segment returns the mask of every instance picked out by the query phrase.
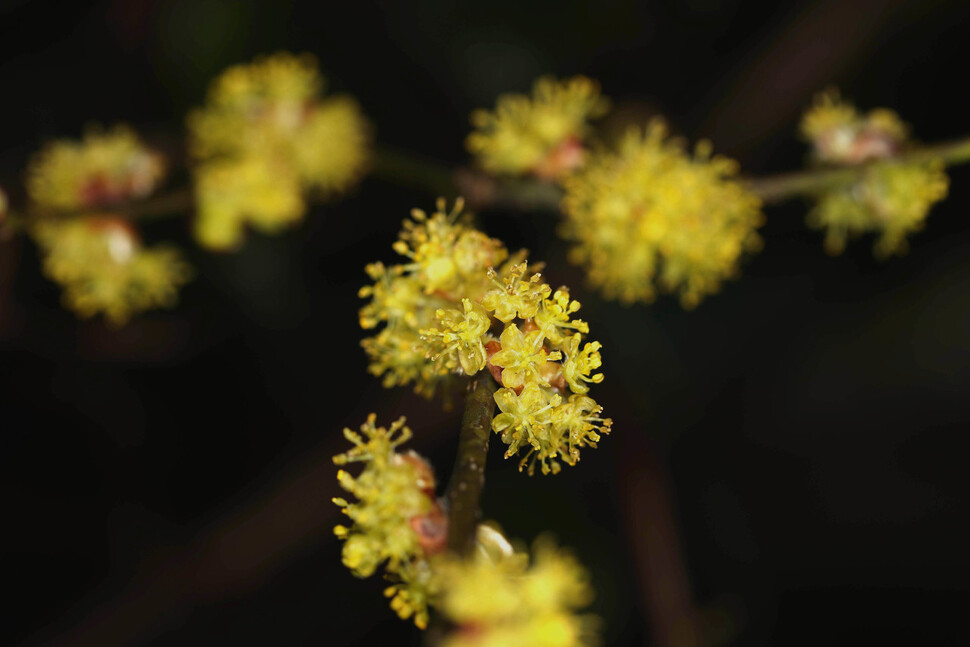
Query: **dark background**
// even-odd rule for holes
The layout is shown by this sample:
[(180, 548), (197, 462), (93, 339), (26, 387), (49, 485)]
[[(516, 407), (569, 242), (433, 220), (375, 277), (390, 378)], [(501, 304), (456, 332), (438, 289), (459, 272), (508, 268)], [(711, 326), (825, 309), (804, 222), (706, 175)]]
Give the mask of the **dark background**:
[[(706, 644), (964, 644), (970, 573), (967, 479), (970, 358), (970, 173), (954, 168), (951, 189), (905, 257), (876, 263), (865, 239), (834, 260), (823, 254), (820, 235), (803, 227), (806, 204), (796, 201), (768, 210), (765, 250), (745, 264), (742, 277), (689, 313), (670, 298), (630, 309), (602, 302), (566, 262), (552, 214), (482, 213), (485, 230), (547, 262), (550, 283), (571, 285), (603, 350), (606, 382), (593, 393), (615, 419), (614, 434), (559, 477), (526, 477), (502, 460), (497, 442), (487, 472), (484, 512), (524, 541), (550, 529), (591, 569), (606, 644), (675, 645), (692, 607)], [(340, 565), (332, 454), (342, 451), (341, 427), (357, 427), (371, 410), (385, 423), (405, 413), (416, 432), (415, 448), (432, 457), (442, 478), (451, 467), (458, 417), (403, 390), (384, 391), (366, 371), (356, 313), (366, 262), (395, 258), (389, 247), (410, 207), (432, 207), (434, 196), (371, 177), (341, 202), (314, 209), (303, 226), (274, 238), (253, 235), (237, 255), (211, 255), (191, 246), (185, 219), (152, 223), (145, 238), (180, 241), (199, 271), (175, 310), (148, 313), (120, 331), (77, 319), (59, 306), (59, 289), (41, 276), (35, 246), (26, 238), (0, 244), (0, 571), (7, 601), (0, 609), (0, 643), (32, 645), (270, 645), (419, 644), (419, 633), (388, 610), (379, 578), (356, 580)], [(0, 1), (0, 185), (19, 201), (27, 156), (50, 137), (78, 136), (86, 123), (128, 121), (162, 142), (178, 140), (186, 110), (201, 102), (206, 82), (228, 65), (281, 49), (314, 52), (334, 89), (355, 94), (375, 123), (378, 142), (458, 166), (470, 109), (491, 105), (500, 91), (524, 91), (540, 73), (593, 75), (629, 119), (660, 111), (689, 138), (709, 137), (751, 175), (799, 168), (805, 151), (794, 134), (800, 112), (818, 90), (835, 84), (860, 107), (893, 106), (926, 142), (967, 134), (968, 4), (960, 1), (787, 2), (772, 10), (733, 0), (449, 3), (437, 0), (368, 4), (285, 1), (177, 0), (58, 3)]]

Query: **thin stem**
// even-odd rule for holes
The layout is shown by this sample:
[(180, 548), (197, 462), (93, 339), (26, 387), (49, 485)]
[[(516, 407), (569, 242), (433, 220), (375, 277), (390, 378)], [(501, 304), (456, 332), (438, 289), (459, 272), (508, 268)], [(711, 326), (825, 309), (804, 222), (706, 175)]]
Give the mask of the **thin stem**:
[[(847, 186), (859, 180), (866, 170), (880, 161), (875, 161), (847, 168), (820, 169), (774, 175), (757, 178), (751, 178), (745, 181), (748, 188), (767, 203), (777, 203), (793, 197), (810, 195)], [(916, 148), (895, 157), (892, 161), (903, 163), (908, 162), (926, 162), (939, 159), (948, 166), (970, 162), (970, 137)]]
[(498, 386), (489, 375), (479, 375), (471, 382), (465, 401), (465, 409), (462, 420), (457, 454), (453, 473), (445, 494), (448, 505), (449, 532), (448, 537), (448, 550), (460, 555), (467, 555), (474, 547), (475, 531), (481, 515), (479, 502), (484, 483), (484, 472), (495, 405), (493, 396)]

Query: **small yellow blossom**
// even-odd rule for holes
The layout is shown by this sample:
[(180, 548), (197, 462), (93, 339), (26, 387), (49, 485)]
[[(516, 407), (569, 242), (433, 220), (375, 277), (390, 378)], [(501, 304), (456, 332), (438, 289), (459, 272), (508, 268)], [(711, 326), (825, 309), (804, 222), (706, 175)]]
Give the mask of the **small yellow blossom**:
[[(489, 284), (487, 268), (503, 263), (509, 255), (502, 244), (473, 228), (461, 216), (462, 202), (457, 202), (453, 210), (446, 212), (444, 201), (439, 201), (436, 212), (430, 216), (421, 210), (413, 210), (411, 219), (406, 221), (394, 249), (408, 261), (388, 267), (381, 263), (370, 264), (366, 269), (374, 283), (361, 289), (358, 295), (371, 301), (360, 310), (361, 328), (370, 329), (385, 326), (375, 336), (364, 339), (362, 344), (370, 359), (370, 372), (383, 377), (385, 387), (413, 383), (417, 392), (429, 397), (453, 381), (459, 368), (467, 375), (484, 367), (482, 352), (478, 349), (491, 322), (479, 303)], [(463, 322), (448, 312), (458, 312)]]
[(489, 277), (496, 287), (487, 292), (482, 300), (483, 305), (493, 312), (495, 317), (500, 321), (507, 323), (518, 317), (524, 319), (529, 319), (535, 317), (541, 304), (551, 293), (551, 288), (541, 281), (541, 275), (537, 273), (532, 275), (528, 280), (523, 280), (528, 268), (526, 263), (521, 263), (510, 268), (508, 275), (501, 283), (497, 279), (497, 275), (492, 269), (489, 273)]
[(285, 163), (275, 164), (263, 157), (248, 156), (239, 158), (215, 160), (198, 165), (195, 172), (197, 212), (193, 225), (196, 239), (205, 247), (215, 250), (230, 250), (239, 247), (244, 240), (245, 225), (249, 224), (263, 232), (272, 233), (301, 220), (306, 210), (298, 179)]
[(576, 611), (589, 604), (593, 596), (588, 575), (574, 557), (545, 539), (536, 542), (531, 566), (526, 554), (518, 553), (505, 557), (489, 558), (483, 554), (464, 560), (454, 558), (442, 559), (435, 564), (440, 587), (436, 606), (455, 627), (442, 643), (447, 647), (489, 647), (494, 645), (532, 647), (576, 647), (595, 643), (595, 619), (589, 616), (577, 615)]
[(431, 351), (436, 355), (451, 353), (457, 355), (460, 366), (466, 374), (471, 375), (483, 369), (486, 364), (486, 352), (482, 341), (483, 337), (490, 327), (490, 319), (484, 308), (466, 298), (462, 300), (463, 311), (452, 309), (438, 309), (435, 314), (441, 328), (421, 332), (425, 342), (437, 338), (443, 347), (440, 351)]
[(501, 95), (493, 112), (478, 110), (472, 113), (471, 121), (476, 129), (466, 140), (467, 149), (477, 157), (479, 165), (490, 173), (516, 175), (534, 174), (545, 179), (555, 179), (579, 166), (584, 158), (583, 141), (588, 134), (588, 120), (604, 115), (609, 103), (600, 95), (598, 84), (589, 78), (579, 76), (563, 81), (558, 81), (550, 77), (542, 77), (535, 82), (531, 97), (517, 94)]
[(59, 210), (93, 210), (146, 196), (154, 190), (164, 175), (165, 165), (162, 157), (146, 147), (127, 126), (117, 126), (108, 131), (89, 130), (81, 141), (59, 140), (48, 145), (33, 157), (28, 166), (27, 189), (32, 200), (39, 206)]
[[(306, 210), (302, 195), (310, 190), (325, 197), (346, 191), (360, 179), (369, 162), (371, 130), (356, 101), (346, 96), (322, 96), (324, 84), (313, 56), (281, 53), (228, 69), (211, 84), (205, 106), (189, 114), (190, 151), (197, 162), (200, 221), (195, 230), (202, 244), (221, 249), (238, 246), (240, 214), (267, 232), (298, 222)], [(219, 200), (231, 203), (225, 208), (217, 204)]]
[(816, 96), (814, 104), (803, 116), (800, 128), (803, 137), (813, 145), (814, 155), (819, 162), (838, 164), (858, 164), (869, 160), (893, 157), (907, 140), (908, 128), (895, 112), (882, 108), (870, 111), (867, 115), (863, 115), (851, 104), (842, 100), (837, 91), (829, 90)]
[(571, 300), (568, 288), (560, 287), (555, 293), (551, 299), (545, 299), (541, 302), (540, 307), (534, 318), (535, 323), (542, 331), (544, 336), (553, 344), (563, 344), (564, 336), (570, 330), (585, 334), (589, 332), (588, 323), (578, 319), (572, 320), (571, 316), (581, 308), (579, 301)]
[(599, 342), (582, 342), (589, 329), (586, 323), (572, 316), (581, 308), (564, 287), (554, 291), (519, 253), (510, 259), (503, 245), (460, 220), (461, 202), (449, 213), (441, 201), (433, 216), (415, 210), (393, 248), (409, 262), (389, 267), (377, 262), (365, 268), (374, 283), (361, 288), (359, 295), (371, 301), (360, 310), (360, 324), (365, 329), (384, 327), (361, 343), (369, 356), (371, 373), (382, 377), (385, 387), (413, 383), (417, 392), (429, 396), (461, 375), (472, 375), (487, 368), (501, 387), (494, 396), (501, 412), (493, 418), (492, 428), (508, 446), (507, 458), (526, 448), (527, 452), (519, 466), (533, 474), (538, 463), (543, 474), (560, 472), (560, 461), (575, 465), (581, 447), (594, 447), (601, 434), (609, 433), (613, 421), (597, 417), (601, 410), (592, 399), (581, 413), (569, 395), (588, 393), (589, 384), (601, 382), (604, 375), (592, 372), (601, 365)]
[(344, 541), (343, 562), (357, 577), (370, 577), (382, 563), (387, 576), (393, 583), (384, 593), (391, 599), (391, 608), (402, 618), (413, 617), (419, 628), (426, 626), (428, 617), (427, 606), (434, 587), (427, 558), (443, 549), (447, 538), (447, 522), (434, 497), (435, 481), (430, 467), (424, 459), (412, 452), (402, 454), (396, 450), (413, 435), (402, 417), (388, 428), (375, 426), (376, 416), (371, 414), (358, 432), (345, 428), (344, 435), (355, 447), (333, 458), (338, 466), (361, 461), (365, 466), (356, 478), (341, 468), (337, 476), (340, 486), (358, 500), (354, 504), (340, 497), (333, 500), (354, 523), (351, 527), (335, 526), (335, 534)]
[(580, 349), (582, 337), (579, 333), (567, 338), (562, 346), (562, 352), (565, 356), (562, 369), (562, 375), (573, 392), (581, 394), (586, 393), (589, 388), (586, 383), (600, 383), (604, 376), (600, 373), (592, 375), (592, 371), (600, 367), (602, 363), (599, 351), (602, 345), (598, 342), (586, 343), (584, 347)]
[(527, 381), (536, 383), (544, 379), (540, 372), (545, 366), (547, 361), (561, 360), (561, 353), (557, 351), (547, 351), (544, 344), (544, 334), (539, 328), (523, 334), (514, 323), (510, 323), (503, 331), (499, 340), (501, 349), (492, 355), (490, 361), (494, 366), (502, 367), (501, 381), (506, 387), (521, 388)]
[(192, 275), (191, 269), (174, 248), (162, 246), (144, 249), (137, 234), (128, 222), (116, 217), (100, 216), (87, 216), (61, 220), (44, 220), (35, 224), (34, 234), (43, 254), (43, 266), (46, 276), (64, 286), (64, 304), (86, 318), (101, 312), (112, 325), (122, 325), (134, 314), (148, 309), (174, 306), (178, 290)]
[(823, 194), (808, 217), (810, 226), (826, 229), (825, 248), (832, 255), (842, 253), (848, 238), (870, 232), (878, 235), (874, 245), (874, 253), (881, 258), (907, 251), (907, 235), (922, 229), (930, 208), (947, 195), (948, 181), (942, 161), (923, 163), (900, 163), (888, 161), (878, 163), (866, 168), (860, 181), (848, 188)]
[(590, 282), (610, 297), (626, 302), (654, 300), (658, 285), (665, 290), (679, 292), (682, 305), (693, 308), (704, 296), (717, 291), (723, 281), (736, 275), (742, 253), (758, 250), (761, 242), (756, 230), (763, 222), (759, 199), (735, 180), (737, 165), (733, 160), (711, 155), (710, 144), (699, 144), (693, 157), (687, 154), (679, 141), (667, 139), (665, 125), (656, 119), (642, 132), (635, 129), (628, 132), (615, 152), (600, 151), (580, 172), (565, 181), (566, 194), (563, 201), (565, 235), (576, 242), (570, 258), (586, 268)]

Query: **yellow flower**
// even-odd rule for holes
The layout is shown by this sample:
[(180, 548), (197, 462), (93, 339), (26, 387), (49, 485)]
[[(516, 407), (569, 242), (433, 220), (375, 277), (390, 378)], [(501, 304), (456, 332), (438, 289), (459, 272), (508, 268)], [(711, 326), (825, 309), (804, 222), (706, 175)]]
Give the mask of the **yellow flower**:
[(86, 318), (102, 312), (110, 324), (122, 325), (134, 314), (148, 309), (174, 306), (179, 288), (191, 278), (192, 271), (175, 249), (163, 246), (143, 248), (136, 232), (126, 220), (107, 216), (87, 216), (61, 220), (44, 220), (35, 224), (34, 233), (43, 255), (43, 266), (46, 276), (64, 286), (64, 304)]
[(558, 393), (543, 388), (537, 383), (531, 383), (523, 387), (519, 395), (511, 388), (502, 388), (497, 391), (494, 398), (501, 412), (492, 420), (492, 430), (501, 434), (502, 441), (509, 445), (505, 457), (509, 458), (517, 453), (522, 444), (530, 445), (533, 451), (538, 451), (545, 467), (545, 460), (554, 458), (558, 451), (558, 444), (554, 447), (550, 426), (554, 408), (559, 406), (562, 399)]
[(547, 361), (562, 359), (559, 351), (548, 352), (545, 347), (542, 331), (537, 329), (523, 334), (513, 322), (506, 326), (500, 337), (501, 350), (494, 353), (490, 360), (493, 365), (503, 367), (501, 382), (505, 387), (518, 388), (523, 386), (527, 379), (531, 382), (538, 382), (542, 380), (540, 370), (544, 368)]
[(491, 559), (481, 554), (466, 560), (452, 558), (440, 560), (435, 564), (440, 589), (436, 606), (456, 628), (442, 642), (447, 647), (483, 647), (497, 645), (512, 647), (576, 647), (595, 643), (595, 618), (575, 614), (577, 610), (589, 604), (592, 598), (588, 575), (574, 557), (553, 545), (549, 540), (536, 541), (532, 565), (524, 553)]
[(599, 351), (602, 345), (598, 342), (587, 343), (580, 351), (580, 346), (582, 338), (580, 334), (575, 334), (565, 340), (562, 346), (562, 351), (565, 356), (562, 368), (563, 377), (574, 393), (582, 394), (587, 392), (589, 388), (585, 383), (600, 383), (603, 379), (602, 373), (591, 375), (592, 371), (600, 367), (602, 363)]
[(503, 262), (508, 254), (501, 242), (490, 238), (470, 225), (466, 220), (459, 220), (465, 202), (459, 197), (450, 213), (445, 213), (445, 201), (438, 200), (437, 211), (430, 217), (422, 210), (416, 209), (411, 212), (412, 219), (404, 222), (400, 237), (393, 247), (397, 253), (412, 260), (403, 267), (418, 277), (425, 293), (429, 295), (437, 294), (448, 300), (456, 301), (464, 296), (478, 300), (486, 285), (485, 270)]
[(61, 210), (92, 210), (147, 196), (154, 190), (164, 175), (165, 167), (162, 157), (146, 147), (128, 127), (119, 125), (108, 131), (89, 130), (80, 142), (60, 139), (48, 145), (33, 157), (29, 163), (27, 185), (29, 195), (39, 206)]
[(416, 624), (423, 628), (427, 622), (427, 605), (433, 586), (427, 558), (443, 549), (447, 536), (447, 522), (434, 497), (435, 479), (427, 462), (415, 453), (398, 454), (397, 448), (412, 437), (403, 417), (386, 429), (375, 425), (376, 416), (372, 413), (361, 427), (360, 433), (345, 428), (344, 435), (355, 447), (333, 458), (338, 466), (361, 461), (365, 466), (356, 478), (341, 468), (337, 477), (341, 487), (357, 499), (356, 504), (339, 497), (333, 500), (354, 523), (351, 527), (335, 526), (335, 534), (344, 541), (343, 562), (357, 577), (369, 577), (383, 562), (387, 578), (395, 582), (385, 593), (391, 599), (391, 606), (401, 618), (414, 616)]
[(535, 82), (531, 97), (515, 94), (501, 95), (493, 112), (478, 110), (472, 113), (471, 120), (476, 130), (467, 137), (466, 146), (484, 170), (497, 174), (523, 175), (531, 173), (546, 179), (555, 179), (580, 165), (584, 157), (583, 141), (589, 131), (588, 120), (604, 115), (609, 103), (600, 95), (598, 83), (585, 77), (578, 76), (564, 81), (558, 81), (550, 77), (542, 77)]
[(887, 109), (874, 109), (864, 116), (851, 104), (843, 101), (834, 89), (816, 95), (814, 104), (803, 116), (800, 128), (803, 137), (813, 145), (815, 158), (822, 162), (840, 164), (856, 164), (873, 159), (888, 158), (896, 154), (907, 139), (908, 128), (895, 112)]
[(294, 164), (304, 184), (325, 196), (344, 192), (360, 180), (369, 164), (371, 129), (355, 99), (347, 96), (338, 96), (323, 101), (307, 118), (306, 123), (299, 136), (293, 143)]
[(884, 258), (895, 253), (904, 253), (908, 247), (906, 236), (922, 229), (931, 206), (945, 197), (948, 189), (948, 179), (942, 161), (923, 163), (899, 163), (889, 161), (878, 163), (866, 168), (860, 181), (848, 188), (823, 194), (807, 219), (812, 227), (826, 229), (825, 248), (831, 254), (840, 254), (844, 249), (847, 238), (870, 232), (878, 235), (874, 245), (875, 256)]
[(463, 312), (453, 309), (438, 309), (435, 314), (442, 329), (433, 329), (422, 332), (422, 338), (433, 343), (436, 339), (442, 346), (440, 351), (432, 350), (436, 354), (456, 354), (462, 369), (466, 374), (471, 375), (483, 369), (486, 364), (486, 354), (482, 339), (490, 327), (490, 319), (482, 306), (467, 299), (462, 299)]
[(577, 301), (571, 300), (568, 288), (560, 286), (551, 299), (545, 299), (541, 302), (540, 307), (534, 318), (536, 325), (541, 329), (544, 336), (553, 344), (562, 344), (567, 330), (573, 330), (586, 335), (589, 331), (587, 323), (579, 319), (571, 320), (571, 315), (578, 311), (582, 305)]
[[(205, 107), (189, 114), (190, 151), (197, 161), (200, 220), (195, 230), (202, 244), (220, 249), (238, 246), (240, 213), (264, 231), (273, 231), (300, 220), (306, 209), (302, 194), (310, 190), (327, 197), (347, 190), (359, 180), (369, 162), (371, 130), (356, 101), (346, 96), (323, 97), (323, 82), (313, 56), (281, 53), (227, 69), (210, 87)], [(219, 200), (231, 203), (227, 208), (218, 205)]]
[(548, 297), (551, 292), (551, 287), (541, 281), (541, 275), (537, 273), (532, 275), (528, 281), (522, 280), (528, 269), (527, 263), (522, 263), (511, 267), (508, 274), (502, 282), (498, 281), (494, 270), (490, 270), (489, 278), (496, 287), (486, 293), (482, 300), (483, 305), (491, 311), (498, 320), (507, 323), (518, 317), (524, 319), (529, 319), (536, 316), (542, 301)]
[(382, 377), (385, 387), (414, 383), (416, 392), (429, 397), (462, 375), (474, 375), (486, 367), (502, 388), (494, 396), (501, 412), (493, 418), (492, 428), (509, 447), (506, 456), (511, 457), (522, 447), (529, 448), (519, 467), (533, 473), (538, 462), (544, 474), (559, 472), (560, 460), (572, 465), (579, 459), (579, 447), (594, 446), (599, 432), (609, 433), (612, 421), (595, 417), (601, 410), (592, 399), (582, 412), (564, 400), (569, 394), (586, 394), (591, 383), (600, 383), (604, 375), (591, 373), (601, 365), (599, 342), (582, 342), (589, 329), (584, 321), (571, 318), (581, 308), (564, 287), (553, 292), (539, 273), (531, 273), (523, 252), (510, 258), (500, 241), (489, 238), (460, 219), (461, 201), (449, 213), (441, 200), (433, 216), (415, 209), (393, 248), (409, 261), (399, 265), (370, 264), (366, 269), (374, 283), (363, 287), (358, 294), (371, 301), (359, 311), (362, 329), (384, 328), (362, 341), (373, 374)]
[(195, 170), (197, 214), (193, 224), (195, 237), (205, 247), (215, 250), (229, 250), (240, 247), (244, 239), (245, 225), (249, 224), (264, 232), (272, 233), (302, 219), (306, 209), (298, 179), (285, 163), (274, 164), (272, 160), (257, 155), (238, 158), (213, 160), (199, 165)]
[[(368, 330), (385, 325), (377, 334), (361, 341), (370, 361), (370, 372), (383, 377), (385, 387), (414, 383), (416, 392), (429, 397), (453, 381), (459, 370), (468, 375), (484, 367), (482, 340), (490, 325), (489, 317), (478, 304), (489, 285), (487, 269), (503, 262), (508, 254), (501, 242), (488, 237), (460, 218), (463, 203), (459, 200), (451, 211), (446, 212), (444, 200), (439, 200), (436, 212), (430, 216), (421, 210), (412, 210), (412, 219), (406, 221), (394, 249), (407, 259), (406, 263), (387, 267), (380, 263), (370, 264), (366, 269), (374, 283), (363, 287), (358, 295), (371, 301), (360, 310), (360, 325)], [(458, 312), (457, 318), (448, 312)]]
[(684, 307), (693, 307), (706, 295), (718, 290), (723, 280), (735, 276), (742, 253), (760, 248), (760, 238), (755, 230), (763, 223), (759, 199), (736, 181), (737, 163), (722, 157), (712, 157), (709, 143), (699, 144), (693, 157), (688, 155), (679, 141), (666, 139), (666, 127), (655, 119), (644, 132), (631, 129), (621, 141), (617, 153), (599, 152), (581, 172), (566, 179), (563, 209), (566, 217), (564, 234), (577, 243), (571, 251), (571, 260), (586, 267), (590, 282), (610, 297), (626, 302), (654, 300), (657, 285), (667, 291), (678, 291)]

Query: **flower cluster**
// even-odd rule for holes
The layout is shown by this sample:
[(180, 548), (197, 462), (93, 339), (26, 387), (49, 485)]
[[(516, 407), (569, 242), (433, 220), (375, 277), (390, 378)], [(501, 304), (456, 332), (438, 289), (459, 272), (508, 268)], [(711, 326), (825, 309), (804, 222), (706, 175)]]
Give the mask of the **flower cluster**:
[(34, 234), (43, 254), (43, 267), (46, 275), (63, 286), (65, 306), (76, 311), (80, 317), (90, 317), (101, 312), (111, 324), (122, 325), (134, 314), (148, 309), (173, 306), (179, 288), (192, 277), (192, 271), (175, 248), (161, 246), (144, 249), (137, 233), (128, 221), (117, 217), (93, 215), (66, 219), (46, 219), (34, 224)]
[(905, 253), (908, 247), (907, 235), (922, 229), (931, 206), (944, 198), (948, 190), (948, 180), (942, 161), (916, 162), (900, 162), (886, 161), (871, 165), (864, 170), (860, 180), (849, 187), (828, 192), (822, 195), (808, 217), (809, 226), (826, 230), (825, 247), (828, 253), (838, 255), (844, 250), (847, 239), (868, 232), (878, 234), (873, 247), (876, 257), (884, 258), (896, 253)]
[(907, 138), (908, 128), (895, 112), (882, 108), (875, 109), (863, 116), (852, 104), (842, 101), (837, 91), (831, 90), (817, 95), (813, 105), (803, 116), (800, 129), (803, 137), (812, 144), (814, 157), (821, 163), (854, 165), (874, 159), (891, 157), (900, 151)]
[(386, 575), (393, 583), (385, 592), (391, 599), (391, 606), (401, 618), (413, 617), (416, 625), (424, 629), (428, 619), (428, 600), (432, 592), (431, 572), (427, 559), (445, 548), (447, 537), (447, 520), (434, 495), (435, 481), (431, 468), (425, 460), (413, 452), (399, 453), (396, 449), (412, 436), (402, 417), (387, 429), (375, 425), (376, 416), (372, 413), (361, 427), (360, 433), (345, 428), (344, 435), (355, 447), (333, 459), (339, 465), (362, 461), (364, 468), (356, 478), (343, 469), (337, 473), (340, 486), (358, 500), (354, 504), (340, 497), (333, 500), (354, 523), (349, 527), (337, 525), (334, 533), (345, 541), (342, 554), (343, 563), (358, 577), (370, 577), (383, 562)]
[(198, 213), (194, 231), (200, 243), (212, 249), (231, 249), (241, 244), (246, 223), (263, 231), (275, 231), (301, 220), (306, 210), (304, 194), (312, 191), (325, 197), (345, 191), (361, 177), (369, 158), (370, 127), (355, 100), (344, 95), (322, 97), (324, 83), (313, 56), (282, 53), (230, 68), (211, 84), (205, 106), (189, 115), (190, 151), (198, 163), (195, 169)]
[(658, 286), (667, 291), (678, 292), (685, 308), (695, 306), (704, 296), (718, 290), (722, 281), (736, 274), (742, 253), (759, 250), (761, 242), (756, 230), (763, 222), (759, 199), (736, 180), (737, 164), (732, 160), (712, 155), (709, 143), (699, 143), (693, 156), (687, 154), (681, 141), (668, 139), (665, 125), (656, 119), (643, 131), (632, 129), (620, 141), (616, 152), (602, 151), (594, 155), (580, 172), (566, 179), (562, 206), (565, 215), (564, 234), (577, 243), (571, 251), (571, 260), (586, 267), (590, 282), (610, 297), (626, 302), (654, 300)]
[(108, 131), (91, 130), (79, 141), (58, 140), (48, 145), (33, 157), (29, 165), (27, 187), (30, 197), (40, 212), (30, 223), (30, 229), (41, 250), (45, 275), (64, 287), (63, 300), (66, 306), (86, 318), (102, 312), (110, 324), (122, 325), (134, 314), (148, 309), (173, 306), (179, 288), (191, 277), (192, 271), (175, 248), (163, 246), (145, 248), (131, 222), (114, 213), (132, 200), (146, 197), (156, 188), (164, 175), (165, 165), (161, 156), (144, 145), (129, 128), (118, 126)]
[(948, 189), (948, 179), (941, 160), (910, 161), (894, 160), (907, 144), (908, 129), (895, 112), (885, 109), (876, 109), (863, 116), (851, 105), (841, 101), (835, 92), (818, 95), (813, 107), (808, 110), (802, 120), (802, 133), (813, 146), (815, 157), (821, 162), (839, 166), (853, 166), (868, 163), (860, 172), (858, 180), (847, 186), (823, 192), (808, 217), (809, 226), (826, 230), (825, 247), (830, 254), (839, 254), (844, 250), (847, 239), (863, 233), (877, 234), (873, 252), (880, 258), (907, 251), (907, 235), (921, 229), (932, 205), (945, 197)]
[(556, 179), (582, 164), (585, 154), (583, 142), (589, 131), (588, 121), (605, 113), (609, 104), (599, 93), (598, 83), (588, 78), (580, 76), (564, 81), (558, 81), (549, 77), (540, 78), (534, 84), (531, 97), (517, 94), (501, 95), (493, 112), (479, 110), (472, 113), (471, 121), (476, 130), (467, 137), (466, 146), (484, 170), (496, 174), (519, 175), (532, 174), (546, 180)]
[(531, 272), (522, 252), (510, 258), (503, 245), (460, 220), (461, 202), (448, 214), (439, 200), (438, 211), (430, 216), (416, 209), (393, 248), (410, 262), (389, 267), (377, 262), (366, 269), (375, 283), (361, 288), (360, 295), (371, 300), (359, 314), (362, 328), (371, 329), (385, 325), (377, 334), (361, 342), (371, 360), (370, 372), (383, 377), (386, 387), (414, 382), (417, 391), (428, 396), (459, 375), (472, 375), (487, 368), (501, 387), (494, 396), (500, 411), (491, 426), (509, 446), (506, 458), (526, 449), (519, 467), (533, 473), (538, 460), (543, 473), (560, 471), (560, 460), (574, 466), (584, 446), (595, 447), (601, 435), (610, 431), (612, 420), (601, 417), (602, 408), (588, 395), (589, 385), (602, 381), (600, 343), (587, 341), (588, 324), (572, 316), (581, 308), (564, 286), (554, 292), (538, 273)]
[(532, 565), (526, 553), (487, 556), (482, 550), (473, 558), (462, 560), (452, 557), (441, 558), (435, 565), (439, 592), (436, 606), (456, 627), (442, 643), (448, 647), (484, 647), (494, 645), (532, 647), (570, 647), (594, 643), (594, 618), (576, 615), (576, 611), (589, 603), (593, 595), (586, 572), (573, 557), (546, 540), (536, 541)]
[(59, 140), (49, 144), (32, 158), (28, 168), (27, 187), (31, 199), (40, 207), (51, 210), (93, 210), (120, 204), (130, 200), (145, 197), (155, 189), (164, 175), (165, 165), (161, 156), (145, 146), (130, 129), (124, 126), (117, 126), (106, 132), (92, 130), (86, 133), (81, 141)]

